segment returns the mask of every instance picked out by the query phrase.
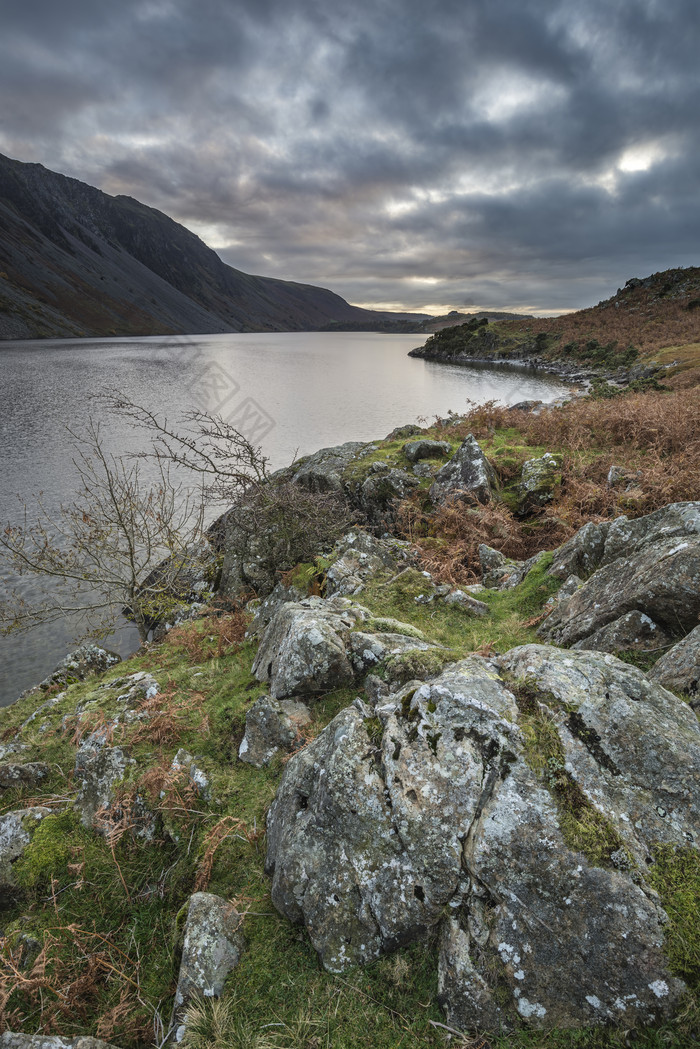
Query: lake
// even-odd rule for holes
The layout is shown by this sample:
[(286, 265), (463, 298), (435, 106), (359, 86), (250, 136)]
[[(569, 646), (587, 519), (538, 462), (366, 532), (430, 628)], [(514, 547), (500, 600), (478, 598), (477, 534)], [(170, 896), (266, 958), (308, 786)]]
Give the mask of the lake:
[[(106, 388), (118, 388), (125, 397), (175, 421), (185, 412), (197, 408), (222, 415), (263, 448), (273, 468), (290, 464), (298, 456), (345, 441), (381, 438), (396, 426), (464, 410), (468, 401), (482, 403), (493, 398), (508, 405), (524, 399), (552, 400), (567, 389), (555, 378), (521, 370), (449, 366), (406, 357), (409, 350), (423, 342), (422, 336), (361, 333), (259, 333), (226, 335), (68, 340), (0, 343), (1, 393), (0, 430), (0, 525), (19, 522), (25, 501), (31, 508), (39, 491), (48, 508), (70, 500), (75, 477), (66, 425), (79, 432), (90, 418), (100, 415), (99, 394)], [(0, 706), (13, 702), (20, 692), (41, 680), (75, 644), (69, 622), (0, 639)], [(102, 418), (106, 446), (118, 452), (139, 449), (143, 438), (122, 419), (109, 416)], [(123, 622), (107, 645), (125, 655), (137, 646), (136, 630)], [(38, 584), (23, 579), (21, 588), (28, 599), (39, 594)]]

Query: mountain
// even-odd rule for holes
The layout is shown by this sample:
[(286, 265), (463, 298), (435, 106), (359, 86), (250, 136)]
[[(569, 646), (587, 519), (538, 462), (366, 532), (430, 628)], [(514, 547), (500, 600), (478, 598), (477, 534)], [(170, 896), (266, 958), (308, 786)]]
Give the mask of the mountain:
[(420, 323), (426, 315), (387, 314), (356, 308), (334, 293), (319, 287), (247, 274), (225, 264), (214, 251), (190, 231), (162, 213), (127, 196), (114, 196), (35, 164), (20, 163), (0, 154), (0, 338), (18, 338), (308, 330), (349, 325), (391, 325), (395, 321)]

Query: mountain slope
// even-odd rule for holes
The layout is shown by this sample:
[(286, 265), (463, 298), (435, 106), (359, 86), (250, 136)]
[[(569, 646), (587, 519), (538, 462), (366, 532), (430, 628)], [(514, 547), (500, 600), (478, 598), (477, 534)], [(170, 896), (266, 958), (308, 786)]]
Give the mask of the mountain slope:
[(365, 323), (393, 316), (353, 307), (335, 293), (318, 287), (246, 274), (227, 265), (193, 233), (160, 212), (125, 196), (112, 197), (97, 189), (34, 164), (25, 164), (0, 155), (0, 339), (80, 335), (139, 335), (280, 330), (315, 330), (330, 324)]

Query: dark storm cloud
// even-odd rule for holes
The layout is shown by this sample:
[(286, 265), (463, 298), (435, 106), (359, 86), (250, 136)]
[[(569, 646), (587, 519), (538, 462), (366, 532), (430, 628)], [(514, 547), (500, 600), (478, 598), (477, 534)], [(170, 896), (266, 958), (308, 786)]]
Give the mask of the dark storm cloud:
[(188, 224), (238, 268), (331, 286), (352, 301), (447, 308), (483, 305), (556, 310), (584, 305), (607, 295), (628, 277), (699, 260), (700, 9), (694, 0), (456, 0), (215, 0), (62, 0), (4, 1), (0, 61), (0, 150), (23, 160), (35, 160), (113, 192), (128, 193)]

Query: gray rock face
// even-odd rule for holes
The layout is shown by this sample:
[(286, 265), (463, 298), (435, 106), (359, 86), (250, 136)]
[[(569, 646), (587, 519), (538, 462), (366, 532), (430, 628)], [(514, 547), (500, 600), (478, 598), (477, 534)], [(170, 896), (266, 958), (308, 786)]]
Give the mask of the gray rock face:
[(622, 557), (628, 558), (663, 541), (675, 539), (694, 539), (700, 536), (700, 502), (683, 502), (668, 505), (648, 515), (632, 520), (622, 516), (612, 522), (588, 523), (565, 544), (556, 551), (550, 571), (552, 575), (563, 579), (573, 573), (585, 578), (598, 568), (608, 565)]
[(396, 572), (413, 563), (408, 543), (389, 538), (379, 539), (361, 530), (356, 530), (343, 537), (336, 546), (333, 552), (335, 559), (328, 571), (326, 582), (326, 596), (347, 595), (359, 591), (373, 576), (383, 571)]
[[(531, 644), (492, 661), (471, 656), (431, 681), (376, 700), (382, 738), (355, 706), (340, 713), (316, 739), (289, 761), (269, 814), (267, 863), (275, 906), (292, 921), (304, 924), (324, 966), (334, 972), (369, 961), (440, 926), (439, 992), (450, 1022), (461, 1029), (509, 1030), (524, 1022), (540, 1028), (653, 1021), (672, 1012), (684, 985), (670, 976), (662, 949), (665, 914), (643, 880), (655, 842), (696, 843), (700, 797), (700, 726), (687, 706), (615, 657), (592, 652), (566, 652)], [(528, 764), (523, 725), (531, 708), (523, 706), (512, 679), (528, 680), (527, 699), (556, 733), (563, 758), (561, 770), (609, 830), (613, 844), (603, 867), (569, 840), (566, 803), (551, 779)]]
[(315, 492), (335, 491), (339, 494), (343, 492), (343, 472), (352, 460), (367, 446), (361, 442), (348, 442), (342, 445), (321, 449), (305, 458), (300, 466), (294, 470), (294, 481), (310, 491)]
[(542, 457), (529, 460), (523, 464), (520, 481), (517, 487), (518, 509), (518, 514), (527, 514), (551, 501), (556, 486), (560, 480), (560, 464), (555, 456), (547, 452)]
[[(598, 631), (627, 613), (644, 613), (660, 628), (672, 635), (680, 630), (689, 631), (697, 622), (700, 611), (700, 536), (692, 534), (635, 544), (630, 542), (631, 553), (621, 556), (622, 544), (610, 540), (619, 538), (620, 528), (613, 537), (614, 522), (608, 532), (603, 561), (586, 582), (568, 599), (560, 602), (540, 629), (541, 635), (557, 644), (568, 645), (589, 638)], [(625, 522), (631, 526), (639, 522)]]
[(497, 477), (475, 438), (470, 433), (452, 458), (440, 469), (430, 490), (430, 497), (434, 504), (440, 504), (449, 499), (462, 498), (469, 499), (484, 504), (488, 503), (492, 500), (497, 489)]
[(117, 654), (91, 643), (87, 643), (80, 646), (57, 664), (53, 672), (42, 682), (40, 687), (48, 688), (54, 685), (62, 686), (84, 679), (91, 674), (100, 674), (122, 661), (121, 657)]
[(278, 583), (272, 592), (261, 601), (255, 609), (253, 619), (247, 632), (250, 636), (260, 638), (270, 621), (279, 609), (286, 603), (294, 603), (302, 600), (307, 596), (300, 589), (294, 586), (286, 586), (282, 583)]
[(25, 763), (27, 764), (15, 763), (0, 764), (0, 789), (23, 786), (35, 786), (45, 778), (49, 770), (48, 765), (38, 762)]
[(635, 650), (647, 652), (657, 650), (670, 644), (672, 639), (648, 616), (636, 610), (627, 613), (596, 631), (585, 639), (577, 642), (570, 647), (581, 649), (591, 649), (606, 652), (611, 652)]
[(270, 694), (275, 699), (324, 691), (353, 681), (353, 670), (345, 646), (345, 640), (348, 634), (357, 624), (370, 618), (369, 612), (343, 598), (334, 598), (328, 601), (313, 597), (294, 604), (285, 603), (273, 617), (265, 631), (252, 668), (258, 680), (270, 683)]
[(447, 442), (424, 439), (422, 440), (408, 441), (403, 447), (403, 452), (406, 457), (411, 463), (415, 463), (422, 459), (441, 458), (450, 454), (451, 450), (451, 445)]
[(0, 817), (0, 890), (5, 892), (12, 888), (15, 884), (12, 871), (12, 867), (16, 860), (20, 858), (29, 844), (35, 831), (43, 819), (52, 813), (49, 808), (41, 806), (12, 811)]
[(279, 751), (289, 751), (304, 728), (309, 724), (311, 719), (309, 709), (305, 704), (288, 700), (278, 701), (268, 696), (263, 696), (248, 710), (244, 737), (240, 745), (238, 755), (239, 759), (255, 767), (265, 767)]
[(244, 946), (241, 928), (242, 919), (232, 904), (213, 894), (201, 892), (193, 895), (190, 899), (185, 927), (182, 958), (175, 997), (171, 1026), (174, 1030), (174, 1042), (181, 1042), (185, 1034), (184, 1015), (188, 1004), (194, 996), (219, 997), (222, 993), (227, 976), (238, 963)]
[(375, 529), (382, 531), (390, 530), (394, 523), (398, 504), (408, 497), (420, 484), (418, 478), (400, 469), (385, 469), (385, 464), (373, 464), (381, 468), (371, 473), (362, 484), (359, 493), (359, 504), (367, 519), (368, 524)]
[(328, 597), (336, 595), (347, 596), (359, 592), (372, 577), (383, 571), (397, 572), (413, 563), (408, 543), (392, 539), (378, 539), (360, 529), (349, 533), (341, 539), (334, 549), (335, 560), (328, 570), (326, 580), (326, 593)]
[(479, 544), (479, 553), (483, 584), (486, 588), (499, 590), (512, 589), (521, 583), (532, 568), (536, 566), (545, 553), (537, 554), (525, 561), (521, 561), (508, 558), (499, 551), (484, 544)]
[(123, 779), (129, 765), (133, 764), (133, 760), (123, 748), (108, 744), (109, 734), (108, 729), (100, 729), (88, 736), (81, 744), (77, 752), (74, 773), (74, 778), (79, 787), (74, 806), (79, 811), (82, 824), (86, 827), (92, 827), (96, 814), (109, 808), (113, 800), (115, 786)]
[(700, 681), (700, 626), (698, 626), (657, 661), (647, 675), (650, 679), (669, 690), (694, 695), (698, 694), (698, 685)]

